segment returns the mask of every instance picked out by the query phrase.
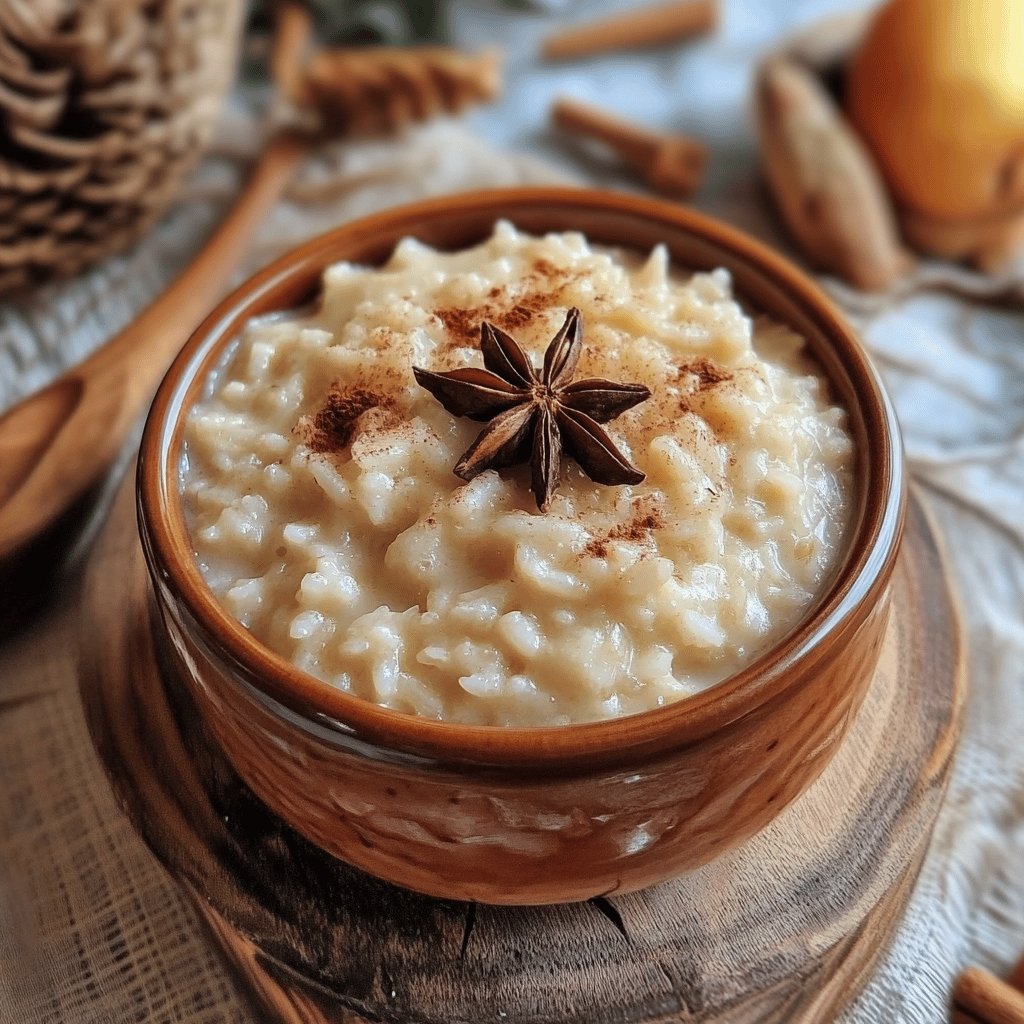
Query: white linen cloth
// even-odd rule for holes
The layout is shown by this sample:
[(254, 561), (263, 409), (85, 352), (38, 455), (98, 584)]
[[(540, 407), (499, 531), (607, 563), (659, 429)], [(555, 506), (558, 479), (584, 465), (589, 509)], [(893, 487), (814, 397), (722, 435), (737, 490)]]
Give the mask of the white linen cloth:
[[(933, 264), (895, 294), (869, 299), (827, 280), (876, 357), (900, 413), (912, 472), (945, 539), (969, 637), (971, 688), (953, 781), (919, 882), (891, 950), (844, 1020), (860, 1023), (929, 1024), (946, 1019), (952, 979), (969, 962), (1005, 972), (1024, 947), (1024, 560), (1024, 267), (999, 283)], [(119, 812), (88, 740), (76, 687), (76, 594), (70, 582), (41, 619), (0, 647), (0, 1021), (99, 1024), (139, 1021), (223, 1024), (254, 1019), (186, 899), (150, 855)], [(453, 35), (467, 47), (499, 40), (506, 46), (508, 87), (498, 107), (470, 114), (466, 126), (442, 121), (389, 141), (329, 146), (304, 168), (289, 200), (274, 211), (251, 254), (247, 271), (300, 239), (359, 213), (432, 193), (569, 176), (583, 181), (636, 187), (602, 164), (580, 159), (545, 128), (548, 102), (559, 91), (604, 103), (637, 120), (703, 137), (712, 145), (708, 181), (694, 204), (785, 248), (758, 179), (746, 100), (753, 61), (790, 30), (845, 4), (831, 0), (780, 0), (755, 4), (726, 1), (724, 23), (714, 38), (677, 47), (547, 66), (532, 56), (557, 15), (544, 11), (507, 11), (481, 1), (453, 7)], [(128, 321), (188, 259), (212, 225), (237, 176), (237, 161), (211, 157), (176, 208), (137, 248), (76, 279), (0, 305), (0, 410), (34, 389)], [(252, 152), (251, 120), (235, 109), (217, 143), (221, 154)], [(588, 18), (611, 4), (569, 4), (557, 18)]]

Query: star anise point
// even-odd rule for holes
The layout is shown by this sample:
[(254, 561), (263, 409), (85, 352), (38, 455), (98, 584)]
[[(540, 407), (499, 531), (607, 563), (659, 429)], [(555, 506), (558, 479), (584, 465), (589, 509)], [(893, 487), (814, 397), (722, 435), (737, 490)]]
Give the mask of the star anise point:
[(485, 368), (465, 367), (443, 373), (413, 367), (414, 378), (452, 414), (489, 422), (455, 466), (454, 473), (467, 482), (486, 469), (503, 467), (527, 460), (531, 463), (531, 489), (541, 513), (549, 509), (559, 482), (560, 461), (564, 449), (591, 479), (607, 485), (634, 484), (642, 481), (645, 475), (630, 463), (600, 425), (651, 397), (648, 387), (594, 378), (572, 381), (582, 352), (582, 319), (579, 309), (573, 306), (546, 349), (540, 373), (514, 338), (486, 320), (481, 323), (481, 351)]

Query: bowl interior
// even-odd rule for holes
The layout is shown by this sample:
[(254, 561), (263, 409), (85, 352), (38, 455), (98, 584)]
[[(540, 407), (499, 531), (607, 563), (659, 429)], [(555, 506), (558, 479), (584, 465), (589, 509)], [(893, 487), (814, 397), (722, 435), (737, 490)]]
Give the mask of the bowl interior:
[[(143, 440), (139, 477), (140, 512), (154, 565), (190, 614), (239, 667), (259, 696), (293, 720), (422, 755), (500, 764), (560, 762), (655, 751), (670, 738), (674, 745), (692, 742), (756, 707), (783, 688), (794, 659), (810, 656), (817, 645), (850, 616), (865, 615), (894, 559), (902, 525), (904, 486), (898, 429), (893, 410), (864, 351), (843, 318), (812, 281), (777, 254), (734, 229), (675, 205), (617, 194), (571, 189), (510, 189), (467, 194), (386, 211), (343, 226), (302, 245), (250, 279), (224, 301), (197, 330), (170, 369), (156, 397)], [(410, 235), (442, 249), (458, 249), (482, 240), (502, 216), (527, 232), (579, 230), (592, 242), (644, 250), (664, 242), (676, 266), (684, 270), (728, 268), (745, 309), (768, 313), (801, 333), (846, 410), (856, 449), (856, 490), (845, 554), (819, 599), (791, 632), (746, 668), (702, 692), (665, 707), (617, 719), (565, 726), (518, 728), (456, 725), (429, 721), (377, 706), (310, 677), (259, 644), (217, 601), (201, 577), (191, 549), (178, 482), (184, 414), (200, 397), (211, 373), (251, 317), (302, 306), (317, 296), (322, 268), (338, 260), (375, 264), (385, 261), (400, 238)]]

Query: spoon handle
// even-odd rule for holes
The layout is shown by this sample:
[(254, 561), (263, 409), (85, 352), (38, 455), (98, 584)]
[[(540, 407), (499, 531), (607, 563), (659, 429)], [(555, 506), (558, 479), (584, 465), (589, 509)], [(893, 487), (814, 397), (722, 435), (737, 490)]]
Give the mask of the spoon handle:
[(298, 135), (282, 132), (272, 139), (259, 158), (232, 209), (188, 267), (139, 317), (83, 362), (65, 373), (47, 388), (30, 396), (0, 417), (0, 560), (10, 555), (57, 518), (101, 476), (115, 456), (174, 355), (222, 293), (266, 212), (274, 205), (309, 143)]
[(132, 420), (144, 401), (150, 398), (171, 360), (222, 294), (267, 212), (279, 198), (301, 156), (308, 151), (309, 143), (297, 134), (282, 132), (271, 140), (258, 159), (234, 205), (200, 251), (176, 279), (133, 322), (70, 373), (85, 377), (106, 374), (109, 368), (132, 371), (124, 383)]

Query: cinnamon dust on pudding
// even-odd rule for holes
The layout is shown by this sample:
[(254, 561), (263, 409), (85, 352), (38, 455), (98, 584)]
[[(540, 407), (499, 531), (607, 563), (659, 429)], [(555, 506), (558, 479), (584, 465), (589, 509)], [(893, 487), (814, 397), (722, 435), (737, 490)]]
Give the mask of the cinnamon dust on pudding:
[(729, 371), (706, 358), (699, 358), (678, 366), (676, 372), (678, 378), (696, 377), (696, 389), (702, 391), (721, 383), (731, 381), (733, 374)]
[(527, 274), (512, 287), (495, 286), (489, 289), (486, 302), (469, 307), (455, 306), (438, 308), (433, 311), (443, 324), (448, 335), (448, 342), (441, 351), (443, 355), (457, 348), (476, 348), (479, 341), (481, 323), (487, 321), (508, 332), (514, 333), (532, 324), (538, 316), (547, 312), (563, 298), (566, 285), (573, 279), (573, 272), (565, 268), (560, 268), (546, 259), (535, 259), (530, 267)]
[(640, 545), (650, 541), (652, 532), (664, 526), (665, 521), (660, 508), (647, 506), (642, 502), (637, 502), (632, 517), (626, 522), (615, 525), (605, 534), (592, 538), (584, 550), (585, 556), (607, 558), (610, 550), (610, 543), (617, 540), (629, 542)]
[(385, 413), (385, 419), (398, 419), (392, 411), (393, 401), (386, 395), (358, 387), (347, 389), (337, 384), (328, 394), (322, 407), (310, 418), (300, 420), (297, 430), (312, 453), (321, 454), (342, 452), (349, 447), (363, 417), (369, 411), (378, 409)]

